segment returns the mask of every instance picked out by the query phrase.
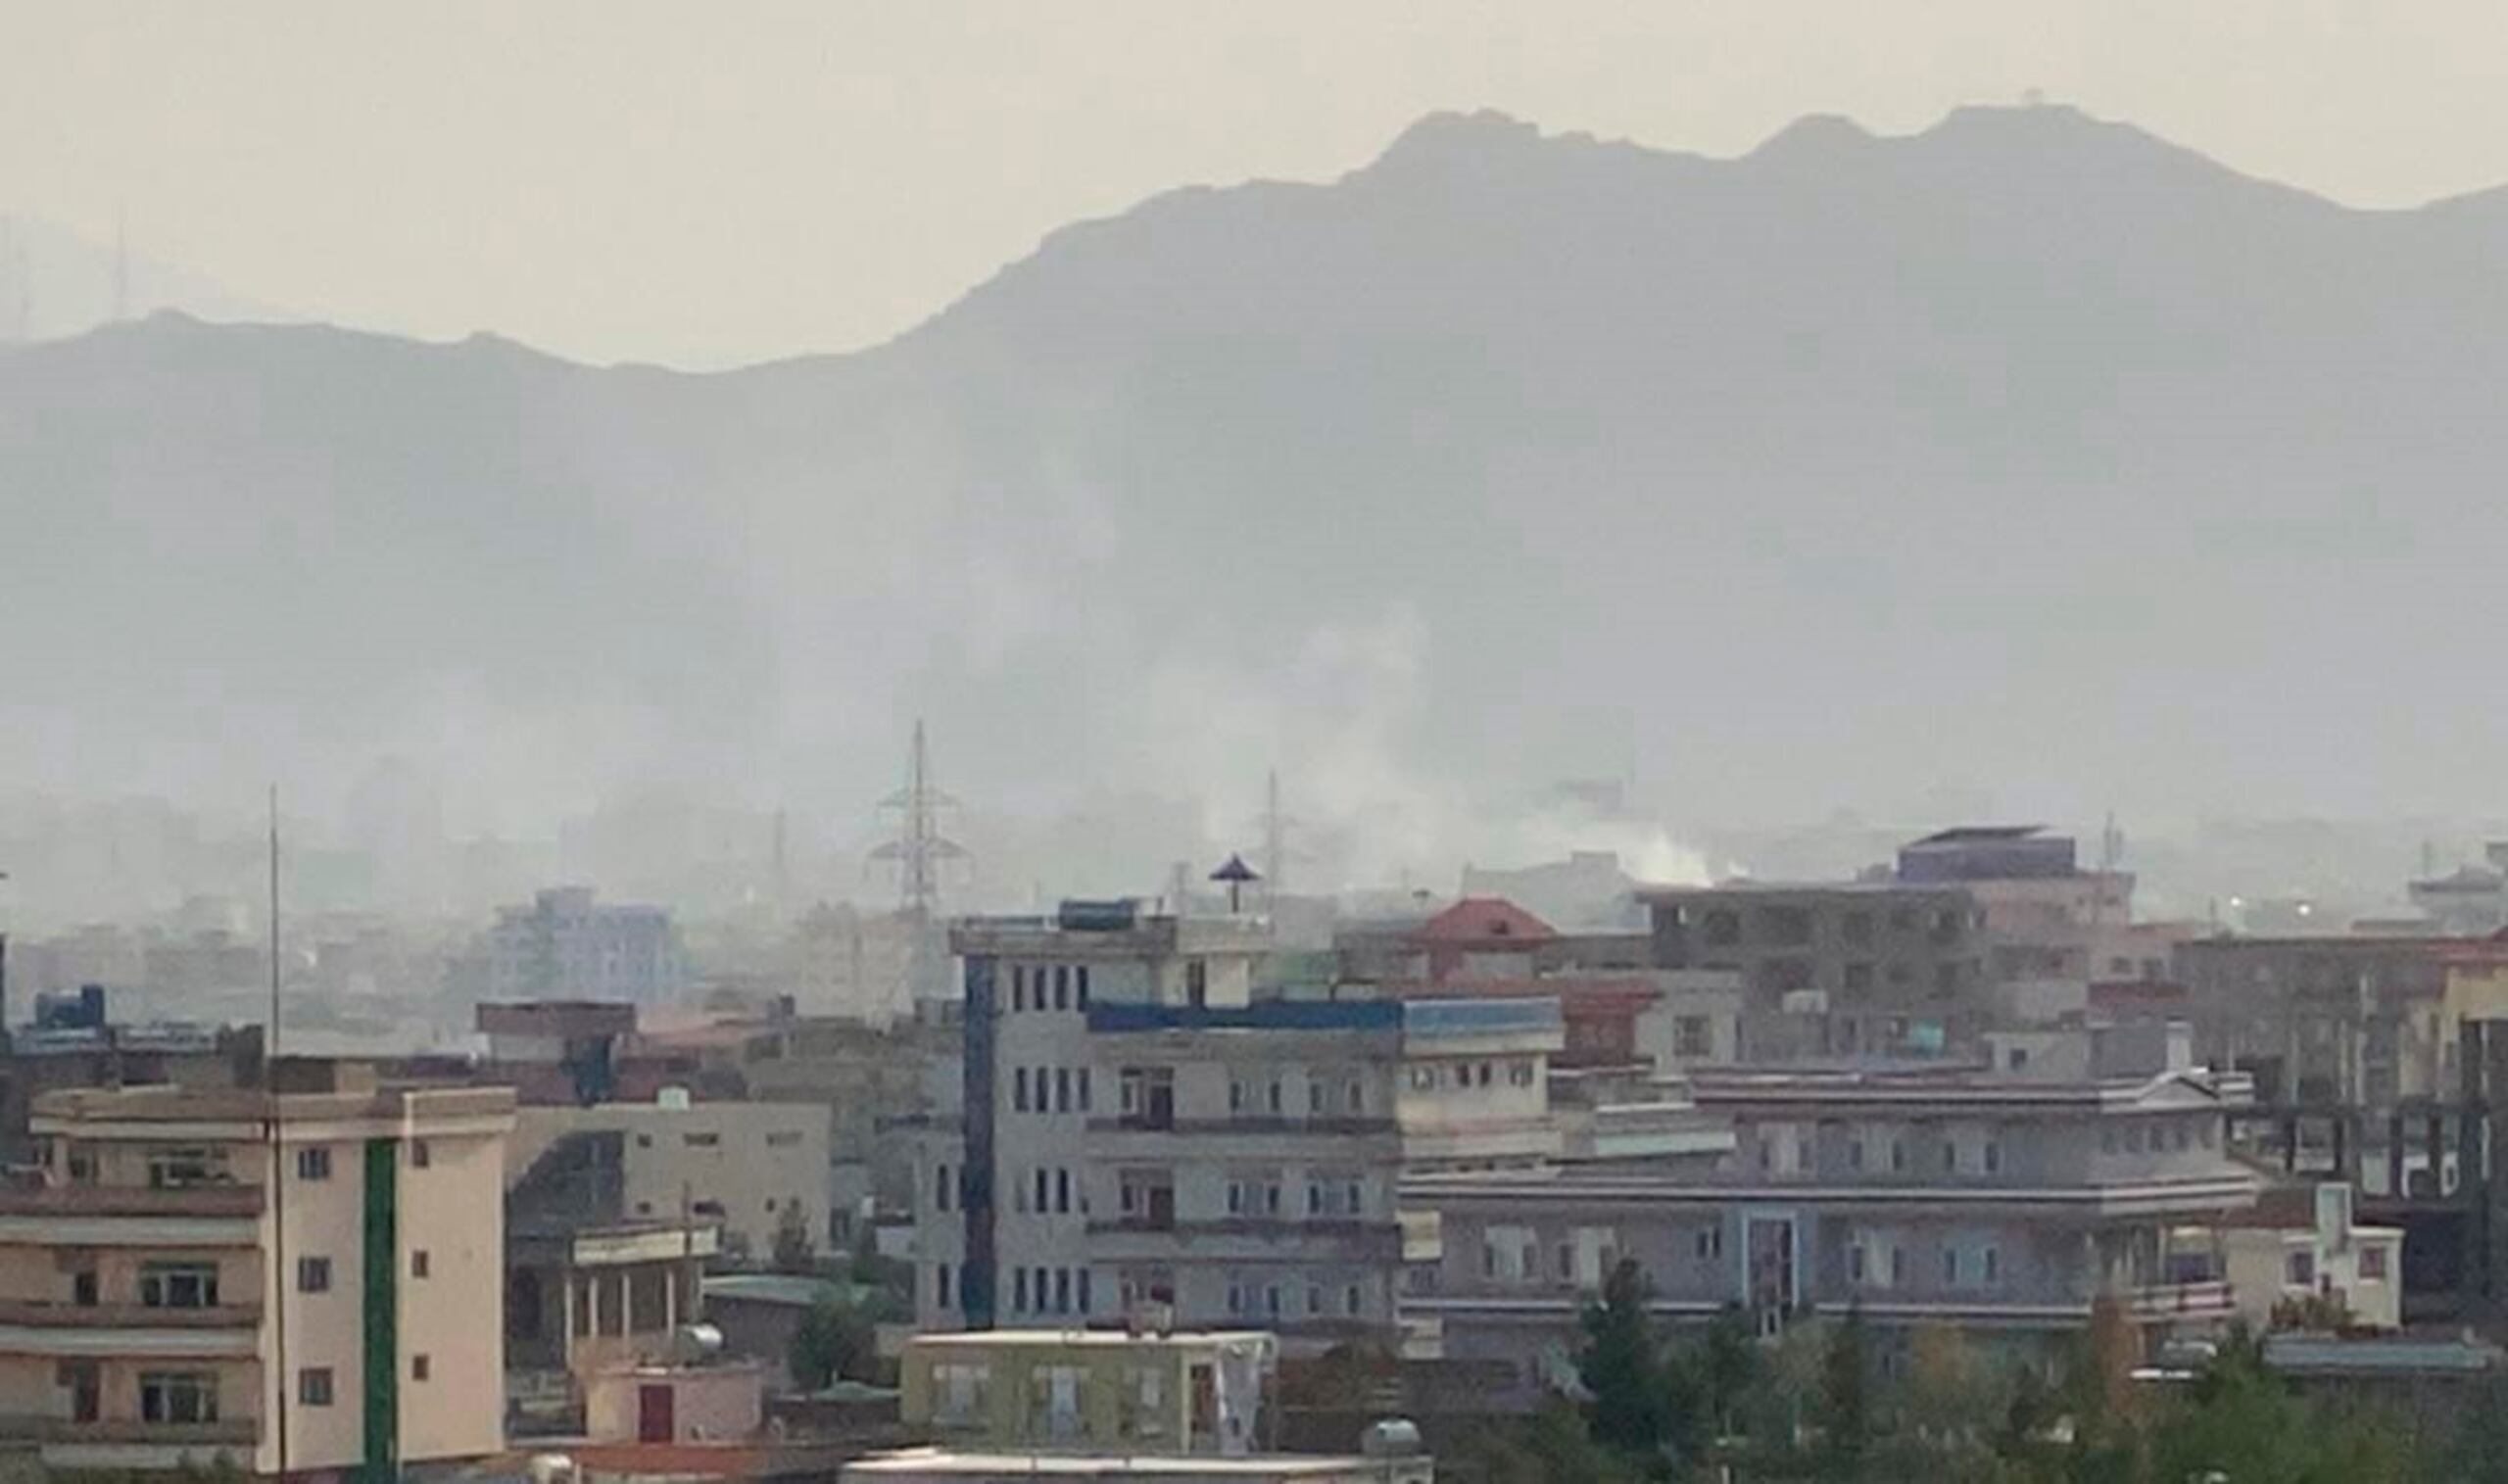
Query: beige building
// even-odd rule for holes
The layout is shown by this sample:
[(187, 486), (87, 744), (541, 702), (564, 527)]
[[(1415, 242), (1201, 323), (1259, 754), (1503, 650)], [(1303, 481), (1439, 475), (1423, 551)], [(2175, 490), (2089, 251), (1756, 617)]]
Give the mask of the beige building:
[(381, 1089), (362, 1068), (309, 1064), (282, 1068), (284, 1093), (154, 1087), (52, 1092), (36, 1100), (30, 1126), (42, 1158), (34, 1179), (0, 1191), (0, 1427), (37, 1442), (50, 1468), (160, 1468), (228, 1457), (260, 1473), (372, 1467), (488, 1455), (503, 1447), (501, 1322), (504, 1143), (512, 1125), (512, 1095), (505, 1089)]
[(675, 1221), (686, 1204), (691, 1219), (719, 1224), (724, 1254), (764, 1260), (773, 1250), (776, 1231), (796, 1208), (814, 1250), (826, 1250), (830, 1203), (829, 1116), (824, 1104), (808, 1103), (690, 1102), (683, 1093), (667, 1090), (657, 1102), (526, 1107), (519, 1111), (511, 1172), (518, 1183), (543, 1155), (575, 1134), (619, 1136), (622, 1217), (629, 1221)]
[(2226, 1273), (2239, 1316), (2260, 1330), (2272, 1322), (2276, 1308), (2318, 1300), (2346, 1312), (2351, 1326), (2391, 1331), (2401, 1326), (2403, 1230), (2354, 1223), (2353, 1190), (2345, 1183), (2270, 1190), (2254, 1209), (2232, 1218), (2220, 1234)]

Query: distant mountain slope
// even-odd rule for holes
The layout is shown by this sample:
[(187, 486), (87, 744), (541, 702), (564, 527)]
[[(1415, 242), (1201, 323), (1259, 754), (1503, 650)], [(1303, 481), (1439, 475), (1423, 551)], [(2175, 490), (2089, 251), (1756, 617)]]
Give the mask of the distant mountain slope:
[[(1332, 815), (1416, 854), (1453, 843), (1438, 811), (1635, 751), (1666, 807), (1732, 818), (1895, 800), (1962, 780), (2046, 806), (2403, 808), (2480, 791), (2508, 719), (2468, 681), (2487, 673), (2508, 379), (2508, 220), (2495, 196), (2371, 214), (2240, 175), (2131, 128), (2045, 108), (1963, 111), (1907, 139), (1812, 119), (1732, 162), (1553, 136), (1494, 115), (1429, 118), (1340, 181), (1177, 191), (1055, 236), (916, 331), (874, 351), (700, 377), (573, 367), (489, 341), (451, 346), (159, 321), (0, 358), (0, 482), (30, 533), (14, 590), (44, 612), (0, 630), (8, 688), (115, 740), (209, 676), (279, 698), (310, 746), (352, 748), (379, 717), (414, 726), (448, 692), (602, 777), (674, 766), (864, 792), (892, 760), (898, 707), (928, 709), (966, 787), (1002, 794), (1252, 781), (1278, 759)], [(492, 755), (487, 738), (438, 738), (448, 756)]]
[(111, 241), (101, 243), (43, 218), (0, 208), (0, 344), (71, 337), (114, 321), (118, 311), (130, 318), (169, 309), (216, 322), (284, 322), (304, 319), (304, 315), (254, 302), (204, 275), (134, 250), (123, 263)]

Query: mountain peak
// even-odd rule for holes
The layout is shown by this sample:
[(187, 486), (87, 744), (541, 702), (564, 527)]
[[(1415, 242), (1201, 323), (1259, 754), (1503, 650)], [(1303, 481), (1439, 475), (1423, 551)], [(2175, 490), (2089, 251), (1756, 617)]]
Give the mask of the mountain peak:
[(1375, 162), (1374, 168), (1442, 168), (1461, 163), (1479, 163), (1498, 153), (1518, 153), (1544, 140), (1538, 126), (1497, 110), (1485, 109), (1471, 112), (1441, 111), (1426, 115), (1404, 129)]

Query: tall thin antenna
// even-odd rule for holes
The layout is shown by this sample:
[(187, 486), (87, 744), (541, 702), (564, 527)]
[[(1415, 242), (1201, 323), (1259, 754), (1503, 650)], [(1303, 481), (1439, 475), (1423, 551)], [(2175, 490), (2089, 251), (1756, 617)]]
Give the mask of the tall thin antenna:
[(1291, 842), (1291, 838), (1300, 829), (1300, 822), (1284, 809), (1278, 769), (1273, 768), (1267, 774), (1265, 808), (1259, 821), (1262, 838), (1260, 850), (1261, 868), (1267, 909), (1287, 891), (1287, 871), (1294, 859), (1303, 859)]
[(290, 1288), (285, 1250), (285, 1191), (287, 1182), (277, 1064), (280, 1048), (282, 966), (280, 903), (280, 849), (277, 789), (272, 783), (267, 795), (268, 938), (269, 1006), (263, 1060), (265, 1118), (270, 1146), (269, 1197), (272, 1214), (272, 1274), (269, 1289), (272, 1296), (274, 1393), (278, 1477), (286, 1477), (288, 1460), (288, 1387), (291, 1378), (286, 1360), (286, 1301)]

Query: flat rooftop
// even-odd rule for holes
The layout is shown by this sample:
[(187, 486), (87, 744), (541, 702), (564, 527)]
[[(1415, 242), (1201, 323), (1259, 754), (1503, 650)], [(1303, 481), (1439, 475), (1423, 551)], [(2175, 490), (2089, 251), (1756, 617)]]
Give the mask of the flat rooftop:
[(1052, 1478), (1299, 1479), (1381, 1478), (1387, 1476), (1386, 1463), (1417, 1462), (1419, 1459), (1385, 1460), (1353, 1456), (1265, 1455), (1246, 1456), (982, 1452), (920, 1448), (867, 1457), (844, 1464), (843, 1478), (875, 1478), (892, 1474), (908, 1477), (958, 1476), (985, 1481), (1035, 1476)]
[(33, 1119), (75, 1122), (199, 1125), (264, 1121), (273, 1115), (289, 1121), (382, 1119), (387, 1120), (508, 1116), (515, 1110), (515, 1091), (506, 1087), (378, 1086), (331, 1091), (281, 1092), (274, 1097), (256, 1088), (194, 1088), (172, 1083), (129, 1087), (63, 1089), (37, 1095), (32, 1106)]
[(1112, 1349), (1156, 1346), (1221, 1346), (1274, 1343), (1273, 1333), (1262, 1330), (1177, 1330), (1142, 1334), (1107, 1329), (1000, 1329), (914, 1335), (907, 1343), (914, 1348), (988, 1350), (1010, 1348), (1068, 1348), (1076, 1346)]

